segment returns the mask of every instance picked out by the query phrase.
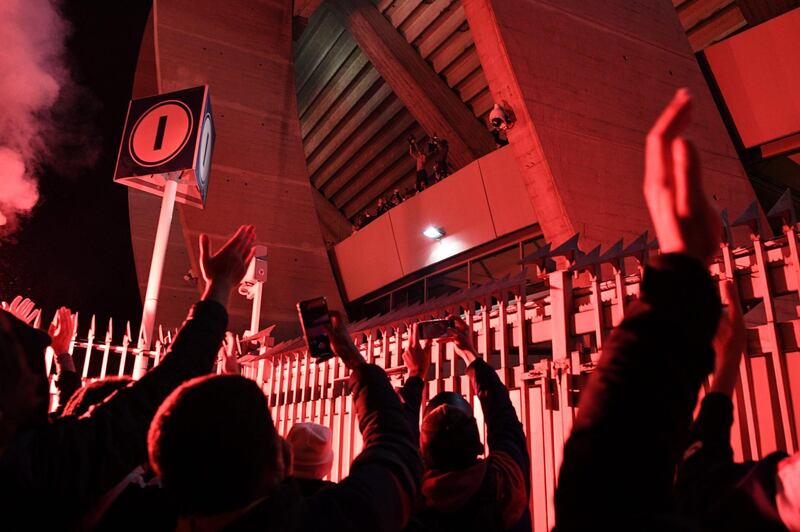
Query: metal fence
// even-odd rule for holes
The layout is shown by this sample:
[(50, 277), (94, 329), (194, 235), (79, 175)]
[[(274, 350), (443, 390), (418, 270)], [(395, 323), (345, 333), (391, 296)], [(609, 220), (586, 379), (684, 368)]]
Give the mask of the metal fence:
[[(578, 235), (554, 249), (549, 243), (522, 261), (537, 272), (541, 284), (531, 289), (528, 275), (523, 273), (352, 324), (349, 331), (367, 360), (384, 367), (398, 387), (406, 374), (401, 355), (407, 344), (410, 325), (416, 321), (460, 313), (473, 330), (475, 346), (507, 386), (528, 438), (531, 461), (531, 511), (535, 530), (549, 530), (554, 524), (553, 498), (563, 445), (569, 434), (583, 387), (612, 328), (624, 318), (626, 305), (638, 296), (641, 273), (649, 254), (657, 252), (657, 243), (643, 235), (625, 247), (621, 241), (602, 253), (598, 247), (588, 253), (580, 252)], [(783, 221), (783, 234), (767, 237), (756, 204), (731, 224), (723, 213), (727, 238), (709, 271), (719, 283), (733, 278), (748, 326), (748, 345), (734, 399), (735, 413), (732, 440), (736, 460), (760, 458), (779, 448), (791, 453), (798, 449), (797, 430), (800, 412), (793, 399), (800, 396), (800, 261), (797, 238), (798, 227), (788, 192), (767, 215)], [(330, 478), (335, 481), (348, 475), (349, 465), (363, 447), (347, 383), (348, 371), (337, 358), (318, 363), (310, 357), (300, 337), (242, 358), (242, 374), (259, 382), (268, 398), (273, 420), (282, 435), (296, 422), (313, 421), (332, 428), (336, 458)], [(120, 347), (112, 347), (108, 333), (105, 343), (95, 343), (93, 331), (88, 340), (75, 342), (85, 378), (92, 378), (92, 352), (102, 353), (99, 375), (146, 367), (146, 358), (157, 364), (169, 337), (162, 335), (154, 351), (131, 349), (129, 333)], [(484, 426), (480, 403), (473, 397), (464, 366), (449, 344), (434, 344), (426, 394), (429, 398), (444, 389), (463, 393), (473, 406), (483, 436)], [(733, 244), (730, 227), (748, 226), (751, 239), (744, 245)], [(137, 364), (125, 361), (126, 356), (142, 361)]]

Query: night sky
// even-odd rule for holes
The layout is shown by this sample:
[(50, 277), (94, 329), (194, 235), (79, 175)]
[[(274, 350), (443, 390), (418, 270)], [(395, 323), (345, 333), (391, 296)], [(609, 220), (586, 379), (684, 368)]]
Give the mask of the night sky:
[(118, 148), (134, 77), (138, 51), (151, 2), (110, 2), (103, 0), (74, 0), (61, 2), (62, 10), (72, 29), (67, 41), (66, 62), (79, 89), (70, 91), (54, 112), (55, 126), (65, 132), (51, 147), (53, 155), (39, 175), (40, 202), (12, 239), (0, 243), (0, 295), (4, 300), (20, 294), (31, 298), (44, 309), (48, 320), (59, 305), (66, 305), (81, 313), (80, 333), (84, 334), (88, 325), (87, 316), (95, 312), (103, 322), (111, 316), (115, 319), (115, 338), (120, 338), (124, 320), (131, 320), (134, 332), (138, 329), (141, 307), (130, 237), (126, 187), (112, 182)]

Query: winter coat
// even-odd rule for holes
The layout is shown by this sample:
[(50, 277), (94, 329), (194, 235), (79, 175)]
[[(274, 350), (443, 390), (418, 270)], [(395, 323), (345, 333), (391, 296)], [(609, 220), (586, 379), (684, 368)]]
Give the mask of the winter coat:
[(302, 531), (317, 532), (323, 530), (340, 531), (387, 531), (400, 530), (408, 521), (414, 500), (418, 492), (422, 466), (416, 442), (408, 425), (399, 399), (395, 393), (385, 372), (375, 365), (365, 365), (351, 372), (349, 383), (353, 394), (353, 406), (364, 442), (363, 450), (351, 464), (349, 476), (334, 485), (327, 487), (306, 498), (296, 482), (284, 482), (277, 491), (257, 503), (224, 529), (233, 531)]
[[(505, 387), (494, 369), (481, 358), (471, 363), (467, 369), (473, 390), (480, 400), (487, 429), (487, 441), (489, 452), (486, 458), (465, 469), (448, 472), (429, 470), (423, 476), (422, 497), (408, 530), (479, 531), (504, 530), (531, 531), (531, 518), (529, 509), (530, 487), (530, 463), (524, 431)], [(419, 442), (419, 416), (424, 382), (417, 377), (411, 377), (399, 392), (404, 401), (409, 425), (414, 428)]]
[(682, 525), (675, 521), (672, 496), (674, 470), (683, 452), (701, 384), (713, 368), (714, 354), (712, 343), (720, 316), (721, 306), (715, 283), (704, 266), (696, 259), (681, 254), (664, 254), (653, 259), (643, 275), (640, 298), (626, 308), (626, 317), (605, 342), (599, 363), (581, 394), (578, 413), (564, 451), (555, 499), (557, 531), (578, 530), (674, 529)]
[(2, 515), (8, 531), (20, 528), (29, 530), (62, 529), (139, 465), (147, 461), (147, 434), (151, 420), (162, 401), (183, 382), (211, 371), (227, 325), (227, 313), (223, 306), (213, 301), (202, 301), (194, 305), (170, 349), (161, 362), (138, 381), (118, 391), (83, 417), (65, 417), (48, 424), (42, 424), (17, 434), (0, 458), (0, 486)]

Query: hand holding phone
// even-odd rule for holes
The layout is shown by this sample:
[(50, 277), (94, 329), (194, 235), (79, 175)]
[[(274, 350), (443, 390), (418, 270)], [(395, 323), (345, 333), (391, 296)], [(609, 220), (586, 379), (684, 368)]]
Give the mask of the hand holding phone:
[(417, 324), (417, 339), (433, 339), (446, 338), (452, 336), (450, 329), (455, 328), (455, 323), (453, 319), (439, 319), (433, 320), (422, 321)]
[(325, 360), (333, 356), (328, 333), (331, 328), (331, 319), (327, 304), (326, 298), (321, 297), (298, 302), (297, 307), (303, 332), (309, 351), (310, 356), (318, 360)]

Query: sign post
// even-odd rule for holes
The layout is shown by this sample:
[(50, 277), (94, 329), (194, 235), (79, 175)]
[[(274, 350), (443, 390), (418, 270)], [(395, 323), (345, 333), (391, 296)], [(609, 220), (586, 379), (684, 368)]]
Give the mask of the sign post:
[(114, 180), (128, 186), (161, 196), (162, 200), (144, 302), (140, 333), (142, 352), (136, 362), (142, 372), (146, 369), (146, 351), (152, 343), (161, 281), (175, 201), (203, 208), (205, 203), (215, 135), (209, 91), (207, 85), (131, 101), (120, 148)]
[(165, 182), (156, 235), (150, 267), (146, 293), (143, 305), (143, 313), (141, 326), (145, 333), (145, 340), (146, 348), (150, 345), (154, 328), (162, 275), (165, 261), (166, 253), (178, 184), (178, 179), (164, 175)]

